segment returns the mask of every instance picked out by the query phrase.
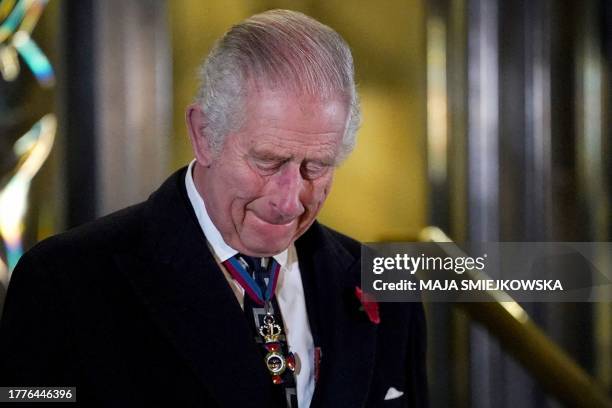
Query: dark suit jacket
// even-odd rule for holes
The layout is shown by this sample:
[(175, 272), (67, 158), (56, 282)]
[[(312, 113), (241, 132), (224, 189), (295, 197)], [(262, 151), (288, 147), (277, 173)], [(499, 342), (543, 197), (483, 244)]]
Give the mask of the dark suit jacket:
[[(169, 178), (147, 201), (41, 242), (22, 257), (12, 277), (0, 326), (0, 385), (76, 386), (79, 405), (118, 407), (156, 406), (205, 407), (270, 407), (271, 382), (258, 349), (250, 334), (241, 308), (209, 250), (186, 194), (183, 169)], [(353, 293), (359, 284), (360, 245), (355, 241), (316, 223), (296, 242), (308, 315), (315, 344), (322, 349), (320, 376), (313, 397), (312, 407), (392, 407), (425, 405), (426, 397), (424, 315), (420, 304), (380, 304), (380, 325), (371, 324)], [(396, 400), (383, 401), (390, 386), (405, 394)]]

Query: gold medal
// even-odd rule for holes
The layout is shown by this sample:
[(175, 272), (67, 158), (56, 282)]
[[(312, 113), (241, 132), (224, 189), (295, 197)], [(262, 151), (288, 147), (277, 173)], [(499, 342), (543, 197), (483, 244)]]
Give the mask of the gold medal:
[(263, 325), (259, 328), (259, 332), (264, 340), (264, 346), (267, 350), (267, 354), (264, 358), (265, 363), (268, 370), (272, 376), (272, 380), (274, 384), (281, 384), (283, 381), (281, 376), (288, 367), (293, 372), (295, 369), (295, 360), (293, 353), (289, 353), (287, 357), (283, 356), (281, 345), (279, 340), (282, 335), (282, 330), (280, 325), (276, 324), (274, 317), (267, 309), (267, 313), (263, 320)]

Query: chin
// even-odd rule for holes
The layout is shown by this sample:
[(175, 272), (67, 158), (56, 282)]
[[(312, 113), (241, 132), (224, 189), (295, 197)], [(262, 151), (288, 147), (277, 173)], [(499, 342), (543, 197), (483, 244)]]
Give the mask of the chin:
[(268, 237), (263, 236), (255, 239), (246, 239), (242, 241), (244, 248), (257, 256), (271, 256), (282, 252), (288, 248), (293, 241), (292, 237), (285, 237), (281, 239), (271, 239)]
[(277, 254), (288, 248), (295, 239), (297, 231), (296, 225), (289, 226), (285, 225), (281, 226), (279, 225), (267, 224), (265, 225), (255, 225), (244, 229), (240, 237), (241, 242), (243, 247), (249, 251), (267, 256)]
[(262, 246), (258, 245), (245, 247), (246, 249), (255, 254), (255, 256), (260, 256), (264, 257), (271, 256), (281, 253), (289, 247), (291, 243), (289, 240), (289, 243), (285, 245), (286, 244), (278, 245), (268, 245)]

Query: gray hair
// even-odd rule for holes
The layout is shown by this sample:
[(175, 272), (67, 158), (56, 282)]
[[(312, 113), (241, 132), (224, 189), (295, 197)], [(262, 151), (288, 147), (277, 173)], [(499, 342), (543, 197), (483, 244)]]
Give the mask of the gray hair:
[(339, 159), (343, 159), (353, 150), (361, 118), (358, 95), (355, 86), (353, 60), (349, 47), (339, 34), (329, 27), (299, 12), (284, 10), (271, 10), (253, 16), (232, 28), (218, 40), (200, 68), (201, 85), (196, 100), (207, 116), (205, 129), (212, 150), (219, 152), (228, 133), (239, 129), (244, 121), (244, 101), (250, 85), (256, 88), (263, 85), (271, 89), (283, 89), (292, 91), (299, 95), (306, 95), (322, 100), (339, 96), (346, 99), (350, 109)]

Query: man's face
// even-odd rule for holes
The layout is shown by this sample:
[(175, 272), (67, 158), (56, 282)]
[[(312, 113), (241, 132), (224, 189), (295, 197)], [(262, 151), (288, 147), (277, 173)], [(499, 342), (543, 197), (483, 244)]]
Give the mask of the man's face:
[(242, 253), (253, 256), (269, 256), (283, 251), (312, 224), (328, 194), (347, 121), (348, 108), (346, 103), (340, 99), (323, 102), (296, 97), (280, 91), (263, 90), (251, 93), (246, 102), (246, 120), (239, 131), (228, 134), (221, 152), (213, 154), (205, 143), (199, 145), (194, 142), (198, 162), (194, 177), (198, 190), (203, 197), (210, 217), (221, 233), (226, 243)]

